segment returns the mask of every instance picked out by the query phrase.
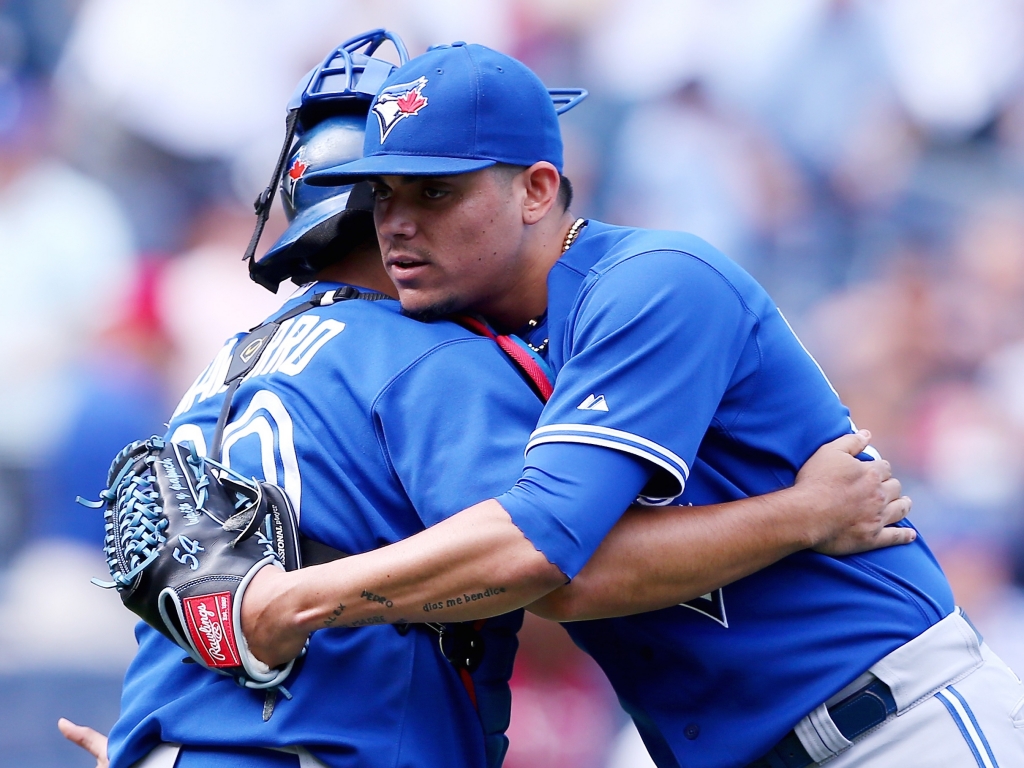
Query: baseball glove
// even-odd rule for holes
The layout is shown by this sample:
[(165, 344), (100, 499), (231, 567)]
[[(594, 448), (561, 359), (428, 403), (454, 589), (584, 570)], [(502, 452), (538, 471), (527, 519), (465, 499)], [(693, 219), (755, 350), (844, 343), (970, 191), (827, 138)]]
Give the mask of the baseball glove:
[(182, 648), (199, 664), (234, 678), (248, 688), (276, 688), (288, 677), (294, 662), (273, 670), (250, 654), (241, 629), (241, 603), (245, 589), (255, 574), (266, 565), (293, 571), (301, 566), (297, 519), (285, 493), (276, 485), (244, 478), (218, 462), (198, 454), (191, 443), (176, 444), (156, 437), (131, 443), (115, 457), (108, 474), (108, 486), (98, 502), (78, 501), (93, 508), (105, 508), (105, 552), (112, 582), (93, 581), (100, 586), (117, 589), (125, 606)]

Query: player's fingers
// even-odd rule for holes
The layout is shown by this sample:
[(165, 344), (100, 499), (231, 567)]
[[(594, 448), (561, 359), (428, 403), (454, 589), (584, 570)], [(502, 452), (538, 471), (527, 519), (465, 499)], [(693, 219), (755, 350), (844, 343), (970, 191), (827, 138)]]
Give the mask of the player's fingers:
[(86, 750), (96, 758), (99, 764), (105, 765), (107, 760), (106, 752), (107, 744), (107, 738), (92, 728), (76, 724), (65, 718), (60, 718), (57, 722), (58, 728), (65, 738)]
[(831, 442), (831, 446), (855, 456), (860, 453), (869, 445), (870, 439), (870, 432), (867, 430), (860, 430), (857, 432), (844, 435)]
[(60, 718), (57, 724), (59, 729), (65, 738), (98, 757), (97, 750), (100, 745), (105, 746), (105, 740), (102, 735), (89, 727), (76, 724), (65, 718)]
[(890, 478), (881, 483), (881, 486), (885, 502), (887, 504), (900, 498), (902, 494), (902, 487), (898, 478)]
[[(903, 520), (909, 513), (912, 506), (912, 500), (907, 496), (901, 496), (890, 502), (883, 511), (883, 525), (888, 526)], [(911, 529), (899, 529), (902, 530), (913, 530)]]
[(889, 481), (892, 477), (892, 468), (890, 462), (884, 459), (876, 460), (870, 463), (875, 465), (882, 481)]
[(915, 540), (917, 536), (917, 532), (913, 528), (897, 527), (889, 527), (882, 530), (876, 540), (876, 548), (880, 548), (907, 544)]

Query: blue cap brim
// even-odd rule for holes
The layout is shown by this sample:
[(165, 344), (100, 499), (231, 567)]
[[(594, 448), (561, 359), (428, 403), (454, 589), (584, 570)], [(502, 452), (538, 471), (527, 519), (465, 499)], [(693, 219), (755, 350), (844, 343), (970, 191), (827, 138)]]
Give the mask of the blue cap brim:
[(305, 182), (314, 186), (333, 186), (352, 183), (372, 177), (388, 175), (407, 176), (443, 176), (464, 174), (492, 166), (497, 162), (493, 160), (390, 154), (385, 154), (363, 158), (341, 165), (305, 175)]

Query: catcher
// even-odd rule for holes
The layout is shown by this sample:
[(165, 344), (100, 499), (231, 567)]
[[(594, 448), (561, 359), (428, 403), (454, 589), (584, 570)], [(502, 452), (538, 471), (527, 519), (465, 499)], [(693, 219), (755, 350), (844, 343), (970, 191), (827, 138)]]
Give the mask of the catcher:
[[(389, 39), (406, 59), (399, 39), (381, 29), (345, 42), (302, 82), (289, 110), (288, 134), (271, 186), (260, 200), (252, 253), (279, 179), (291, 226), (260, 261), (249, 260), (253, 279), (274, 290), (282, 280), (315, 281), (265, 324), (230, 340), (180, 400), (165, 437), (132, 444), (115, 459), (102, 501), (108, 524), (107, 553), (113, 580), (126, 604), (147, 620), (138, 627), (139, 652), (126, 677), (121, 714), (107, 745), (99, 734), (62, 721), (64, 734), (115, 767), (202, 766), (498, 766), (504, 754), (510, 702), (508, 686), (521, 612), (467, 625), (392, 627), (372, 618), (348, 622), (345, 605), (337, 605), (332, 630), (316, 633), (295, 663), (270, 670), (250, 657), (236, 613), (248, 580), (263, 567), (294, 568), (401, 540), (513, 484), (521, 471), (523, 447), (540, 414), (546, 384), (539, 362), (513, 339), (490, 337), (486, 327), (417, 322), (401, 315), (374, 241), (370, 199), (359, 186), (321, 189), (304, 184), (305, 174), (359, 156), (369, 101), (392, 67), (372, 54)], [(879, 511), (905, 505), (885, 463), (854, 460), (867, 441), (861, 434), (824, 447), (809, 462), (795, 488), (759, 499), (663, 517), (666, 536), (679, 537), (681, 560), (695, 564), (680, 589), (696, 596), (811, 543), (844, 552), (873, 545), (884, 518)], [(628, 513), (601, 551), (630, 553), (634, 523), (648, 512)], [(388, 595), (366, 592), (359, 599), (388, 608)], [(698, 552), (721, 564), (721, 571), (708, 575)], [(727, 526), (705, 526), (711, 515)]]

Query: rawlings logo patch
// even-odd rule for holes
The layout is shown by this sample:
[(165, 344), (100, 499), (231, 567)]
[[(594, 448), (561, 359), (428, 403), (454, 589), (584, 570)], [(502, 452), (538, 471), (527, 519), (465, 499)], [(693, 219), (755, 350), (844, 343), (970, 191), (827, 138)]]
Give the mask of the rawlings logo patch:
[(391, 86), (380, 92), (372, 109), (378, 120), (380, 128), (380, 140), (382, 145), (392, 130), (401, 120), (417, 115), (428, 103), (427, 97), (423, 96), (422, 91), (428, 80), (424, 77), (420, 77), (414, 82)]
[(240, 660), (236, 652), (234, 633), (232, 625), (231, 595), (228, 591), (209, 595), (184, 598), (182, 601), (190, 635), (202, 658), (209, 667), (218, 668), (240, 666)]

